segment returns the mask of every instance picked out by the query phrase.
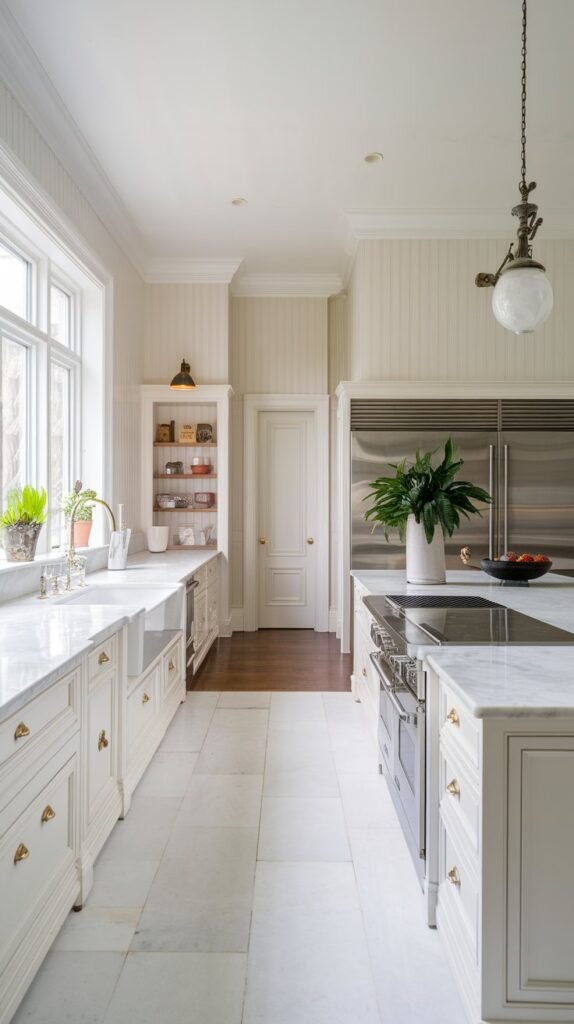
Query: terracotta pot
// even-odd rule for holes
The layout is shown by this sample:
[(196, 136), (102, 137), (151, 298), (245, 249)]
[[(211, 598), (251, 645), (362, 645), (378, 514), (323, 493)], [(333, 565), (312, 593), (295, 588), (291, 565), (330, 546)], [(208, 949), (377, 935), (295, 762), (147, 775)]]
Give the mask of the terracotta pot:
[(84, 521), (79, 520), (74, 523), (74, 546), (78, 548), (89, 546), (89, 540), (92, 527), (92, 520)]

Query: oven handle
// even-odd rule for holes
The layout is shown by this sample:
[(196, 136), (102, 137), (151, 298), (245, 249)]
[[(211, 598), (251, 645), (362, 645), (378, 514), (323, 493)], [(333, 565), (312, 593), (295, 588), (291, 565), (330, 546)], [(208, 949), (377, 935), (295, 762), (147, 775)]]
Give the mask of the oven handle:
[(372, 651), (369, 656), (376, 670), (385, 691), (397, 713), (400, 720), (408, 724), (416, 724), (418, 717), (416, 713), (414, 714), (407, 711), (400, 702), (397, 697), (394, 689), (389, 683), (381, 668), (377, 653)]

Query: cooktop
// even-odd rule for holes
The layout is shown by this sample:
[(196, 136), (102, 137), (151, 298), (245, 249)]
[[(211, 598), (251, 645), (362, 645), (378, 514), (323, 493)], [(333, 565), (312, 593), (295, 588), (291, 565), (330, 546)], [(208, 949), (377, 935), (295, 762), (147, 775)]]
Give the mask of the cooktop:
[[(365, 598), (364, 603), (380, 625), (394, 635), (402, 644), (415, 643), (422, 644), (431, 642), (440, 645), (535, 645), (539, 646), (565, 644), (574, 645), (574, 634), (517, 611), (489, 601), (478, 604), (479, 598), (470, 598), (472, 605), (459, 604), (464, 595), (442, 598), (438, 595), (407, 596), (413, 598), (417, 605), (410, 603), (404, 607), (398, 607), (392, 594), (388, 600), (384, 595)], [(432, 604), (427, 603), (432, 596)]]

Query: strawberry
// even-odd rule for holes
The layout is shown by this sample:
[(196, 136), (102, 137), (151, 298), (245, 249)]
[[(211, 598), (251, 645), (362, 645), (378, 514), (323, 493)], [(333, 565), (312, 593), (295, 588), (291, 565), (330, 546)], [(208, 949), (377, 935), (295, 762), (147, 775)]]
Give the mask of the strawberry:
[(531, 563), (535, 561), (534, 556), (528, 553), (524, 553), (518, 557), (517, 561), (523, 563)]

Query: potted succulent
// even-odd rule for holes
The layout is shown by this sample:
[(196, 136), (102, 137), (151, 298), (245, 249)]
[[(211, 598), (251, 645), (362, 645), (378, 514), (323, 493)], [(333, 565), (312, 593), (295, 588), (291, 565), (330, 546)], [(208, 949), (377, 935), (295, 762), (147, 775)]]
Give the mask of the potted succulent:
[(63, 497), (62, 509), (67, 523), (74, 513), (73, 538), (74, 547), (88, 547), (92, 524), (94, 507), (97, 500), (96, 491), (88, 488), (82, 490), (80, 482), (79, 487)]
[(47, 516), (47, 495), (44, 489), (37, 490), (28, 484), (21, 489), (13, 489), (7, 496), (7, 504), (0, 517), (0, 526), (2, 530), (2, 538), (7, 561), (14, 562), (32, 562), (34, 558), (39, 534)]
[(417, 450), (411, 465), (406, 459), (400, 464), (390, 464), (395, 476), (379, 478), (371, 483), (372, 491), (364, 500), (375, 499), (366, 513), (365, 518), (383, 526), (387, 541), (389, 529), (396, 528), (402, 541), (406, 536), (407, 558), (407, 581), (411, 583), (428, 584), (445, 582), (445, 561), (444, 538), (452, 535), (459, 526), (461, 515), (467, 518), (481, 511), (472, 502), (491, 503), (493, 499), (485, 490), (467, 481), (455, 479), (463, 465), (463, 459), (455, 460), (453, 443), (450, 438), (445, 442), (443, 458), (439, 465), (432, 467), (433, 451), (422, 454)]

